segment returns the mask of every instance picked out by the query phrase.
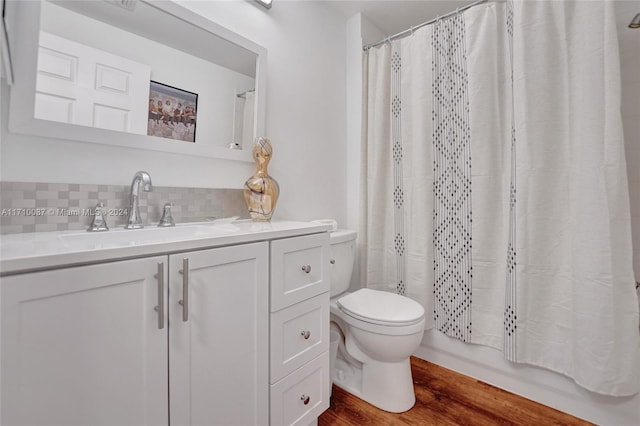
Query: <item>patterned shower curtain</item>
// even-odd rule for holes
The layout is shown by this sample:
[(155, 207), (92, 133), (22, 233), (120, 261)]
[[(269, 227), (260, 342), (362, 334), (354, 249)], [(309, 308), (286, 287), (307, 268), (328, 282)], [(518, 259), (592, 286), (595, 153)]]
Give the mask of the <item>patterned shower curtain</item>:
[(587, 389), (606, 395), (630, 395), (640, 391), (640, 346), (638, 304), (633, 277), (630, 214), (620, 113), (619, 61), (612, 3), (604, 2), (510, 2), (484, 4), (415, 31), (411, 36), (374, 48), (365, 55), (365, 123), (363, 203), (366, 207), (361, 226), (366, 243), (361, 267), (368, 286), (405, 295), (422, 303), (429, 317), (426, 326), (466, 342), (490, 346), (502, 350), (507, 360), (541, 366), (568, 376)]

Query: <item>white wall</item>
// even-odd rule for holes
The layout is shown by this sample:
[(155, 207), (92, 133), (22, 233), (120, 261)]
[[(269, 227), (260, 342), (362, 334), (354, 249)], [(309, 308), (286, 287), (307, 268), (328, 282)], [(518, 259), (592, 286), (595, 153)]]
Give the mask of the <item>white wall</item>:
[[(415, 354), (419, 357), (560, 410), (602, 425), (633, 426), (640, 424), (640, 396), (620, 398), (606, 397), (594, 394), (579, 387), (571, 380), (559, 374), (535, 367), (510, 363), (504, 360), (502, 352), (488, 347), (466, 344), (450, 338), (436, 331), (428, 330), (425, 334), (422, 344)], [(620, 27), (623, 89), (623, 110), (633, 218), (634, 222), (634, 235), (636, 278), (640, 278), (640, 109), (640, 75), (637, 71), (640, 67), (640, 30), (627, 30), (626, 25)], [(370, 43), (383, 38), (382, 34), (360, 14), (349, 19), (348, 44), (359, 42)], [(357, 77), (362, 68), (361, 64), (349, 59), (346, 66), (358, 69), (348, 71), (348, 87), (358, 87), (362, 80)], [(350, 158), (359, 158), (353, 145), (360, 144), (360, 134), (350, 121), (349, 130)], [(629, 21), (637, 11), (637, 2), (620, 2)], [(358, 179), (361, 165), (349, 160), (347, 171), (349, 179)], [(347, 215), (351, 222), (356, 215), (358, 207), (350, 202)], [(359, 112), (350, 109), (357, 107), (350, 105), (349, 117), (359, 117)], [(353, 287), (365, 284), (357, 282)], [(635, 10), (632, 15), (629, 9)]]
[[(281, 193), (274, 219), (295, 219), (302, 220), (331, 217), (344, 224), (346, 199), (345, 180), (346, 157), (345, 80), (345, 31), (343, 20), (318, 2), (278, 2), (268, 11), (248, 1), (180, 1), (182, 5), (224, 26), (265, 47), (268, 52), (266, 135), (272, 142), (275, 152), (268, 171), (280, 182)], [(9, 134), (6, 129), (7, 87), (2, 79), (2, 127), (0, 180), (7, 181), (128, 184), (135, 171), (143, 169), (150, 173), (155, 185), (189, 187), (240, 188), (256, 167), (251, 163), (204, 158), (68, 141)]]
[(345, 29), (343, 21), (318, 1), (277, 1), (269, 11), (252, 2), (241, 1), (219, 2), (187, 1), (179, 2), (197, 13), (224, 23), (227, 27), (268, 48), (268, 68), (266, 134), (272, 141), (274, 154), (269, 170), (281, 185), (280, 203), (275, 216), (303, 218), (336, 218), (340, 224), (345, 222), (346, 188), (346, 157), (345, 54)]

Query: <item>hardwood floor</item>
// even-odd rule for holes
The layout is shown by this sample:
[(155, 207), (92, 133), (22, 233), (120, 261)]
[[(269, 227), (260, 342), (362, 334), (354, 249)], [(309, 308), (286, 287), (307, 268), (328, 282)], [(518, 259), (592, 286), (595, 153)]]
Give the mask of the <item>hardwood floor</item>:
[(412, 356), (411, 360), (417, 403), (411, 410), (404, 413), (396, 414), (385, 412), (334, 386), (330, 407), (318, 419), (318, 426), (391, 425), (431, 426), (456, 425), (554, 425), (581, 426), (593, 424), (474, 379)]

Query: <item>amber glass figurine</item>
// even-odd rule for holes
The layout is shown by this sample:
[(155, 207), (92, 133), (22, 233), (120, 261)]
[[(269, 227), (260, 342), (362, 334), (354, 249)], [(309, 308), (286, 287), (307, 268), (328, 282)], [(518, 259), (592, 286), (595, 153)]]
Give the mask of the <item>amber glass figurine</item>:
[(267, 171), (267, 167), (272, 155), (272, 147), (269, 139), (260, 137), (257, 138), (252, 151), (253, 157), (257, 167), (256, 171), (253, 176), (246, 181), (244, 187), (244, 196), (251, 218), (255, 221), (270, 221), (274, 211), (279, 195), (279, 186), (276, 180), (269, 176)]

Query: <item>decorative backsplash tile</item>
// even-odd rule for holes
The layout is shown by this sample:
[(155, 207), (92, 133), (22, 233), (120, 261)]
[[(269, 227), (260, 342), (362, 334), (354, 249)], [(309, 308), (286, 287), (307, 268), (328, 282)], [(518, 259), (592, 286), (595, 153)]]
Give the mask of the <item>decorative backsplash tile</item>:
[[(128, 210), (130, 186), (16, 182), (0, 182), (0, 234), (49, 231), (74, 230), (82, 230), (88, 228), (93, 216), (93, 210), (98, 202), (104, 202), (109, 227), (119, 227), (125, 224)], [(244, 201), (242, 189), (220, 189), (161, 187), (154, 186), (152, 192), (141, 192), (139, 203), (140, 213), (145, 225), (154, 226), (159, 222), (164, 204), (173, 201), (172, 213), (176, 223), (195, 222), (234, 216), (249, 217)]]

